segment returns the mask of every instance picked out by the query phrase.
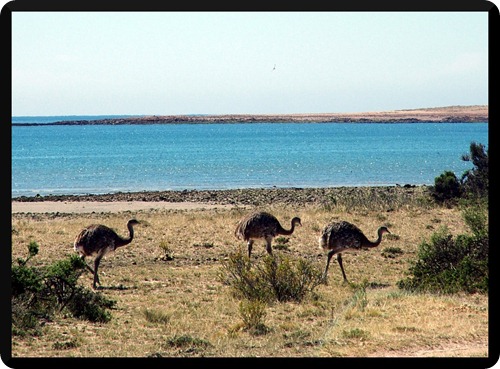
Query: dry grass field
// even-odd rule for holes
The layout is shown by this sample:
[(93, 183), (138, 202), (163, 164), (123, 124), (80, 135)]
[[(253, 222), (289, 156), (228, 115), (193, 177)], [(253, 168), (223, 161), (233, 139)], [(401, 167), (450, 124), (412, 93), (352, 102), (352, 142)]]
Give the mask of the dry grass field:
[[(385, 209), (370, 209), (366, 206), (349, 207), (320, 204), (298, 205), (294, 204), (252, 205), (199, 209), (147, 209), (84, 213), (12, 213), (12, 258), (26, 257), (29, 241), (36, 241), (40, 247), (39, 254), (31, 260), (33, 265), (45, 265), (73, 254), (73, 239), (85, 225), (102, 222), (127, 236), (126, 222), (133, 217), (142, 222), (135, 229), (135, 237), (132, 243), (105, 257), (100, 264), (101, 293), (117, 302), (109, 323), (93, 323), (60, 314), (54, 321), (45, 322), (42, 336), (12, 336), (12, 357), (138, 357), (142, 358), (203, 357), (308, 357), (457, 357), (488, 358), (488, 296), (479, 294), (442, 295), (406, 292), (397, 288), (397, 282), (407, 276), (410, 262), (416, 258), (419, 244), (443, 226), (453, 234), (468, 233), (459, 209), (414, 203)], [(378, 226), (385, 225), (392, 231), (376, 249), (343, 254), (344, 267), (351, 284), (342, 283), (342, 275), (337, 262), (332, 258), (327, 284), (318, 286), (313, 294), (300, 303), (272, 303), (266, 306), (262, 320), (266, 328), (265, 333), (257, 334), (245, 329), (238, 299), (231, 292), (231, 288), (218, 279), (223, 264), (233, 252), (246, 251), (245, 242), (235, 239), (234, 230), (239, 218), (256, 208), (271, 211), (287, 229), (293, 216), (300, 216), (303, 224), (291, 235), (281, 240), (273, 252), (295, 258), (306, 258), (323, 271), (326, 259), (317, 242), (320, 229), (331, 220), (347, 220), (359, 226), (371, 240), (375, 240)], [(264, 242), (254, 244), (252, 259), (257, 262), (266, 255)], [(79, 279), (84, 286), (91, 288), (92, 276), (88, 271)], [(388, 253), (390, 249), (400, 249), (399, 253)]]

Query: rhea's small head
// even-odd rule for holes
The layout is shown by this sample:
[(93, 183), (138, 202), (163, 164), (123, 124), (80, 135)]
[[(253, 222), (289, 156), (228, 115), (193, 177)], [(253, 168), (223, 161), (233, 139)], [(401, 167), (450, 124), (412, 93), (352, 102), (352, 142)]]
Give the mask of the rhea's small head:
[(140, 224), (140, 222), (138, 220), (134, 219), (130, 219), (127, 224), (131, 226), (138, 225), (136, 224)]
[(388, 229), (387, 227), (383, 226), (382, 225), (379, 229), (379, 232), (381, 235), (385, 233), (389, 233), (389, 234), (391, 233)]
[(292, 224), (295, 226), (296, 225), (302, 226), (301, 221), (302, 220), (298, 217), (294, 217), (292, 220)]

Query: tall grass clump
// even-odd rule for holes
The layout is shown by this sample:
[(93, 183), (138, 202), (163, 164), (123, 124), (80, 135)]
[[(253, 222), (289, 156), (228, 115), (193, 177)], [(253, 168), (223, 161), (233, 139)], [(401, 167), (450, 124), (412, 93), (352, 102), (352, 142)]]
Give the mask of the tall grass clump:
[(420, 244), (417, 259), (410, 268), (410, 277), (398, 282), (399, 288), (414, 291), (425, 291), (445, 293), (454, 293), (462, 291), (469, 293), (487, 293), (489, 280), (488, 257), (489, 241), (486, 210), (484, 206), (476, 204), (466, 207), (462, 212), (464, 220), (472, 232), (468, 234), (461, 234), (455, 237), (448, 233), (447, 228), (443, 227), (432, 235), (430, 241), (425, 241)]
[(322, 283), (321, 276), (321, 271), (316, 268), (311, 262), (303, 259), (291, 259), (290, 257), (277, 254), (273, 256), (267, 255), (259, 261), (252, 262), (247, 256), (240, 252), (231, 254), (228, 260), (223, 262), (219, 276), (223, 283), (230, 285), (236, 297), (267, 302), (275, 300), (280, 302), (291, 301), (300, 302), (319, 285)]
[(344, 188), (340, 194), (332, 194), (325, 196), (322, 203), (324, 211), (331, 211), (336, 208), (343, 211), (361, 210), (376, 211), (391, 211), (411, 206), (420, 207), (429, 207), (431, 203), (431, 198), (429, 195), (429, 190), (424, 186), (417, 186), (406, 185), (402, 186), (390, 186), (381, 188), (367, 187), (360, 187)]
[(112, 308), (115, 302), (76, 284), (78, 279), (85, 270), (85, 263), (79, 256), (74, 255), (45, 267), (37, 267), (29, 266), (28, 262), (38, 254), (39, 247), (37, 243), (33, 241), (28, 246), (28, 258), (17, 258), (17, 265), (12, 265), (11, 278), (12, 293), (11, 298), (13, 333), (20, 335), (30, 334), (36, 335), (41, 333), (40, 329), (42, 321), (51, 321), (58, 312), (66, 311), (75, 317), (95, 322), (108, 322), (112, 316), (106, 309)]
[(267, 304), (259, 300), (241, 300), (239, 306), (239, 312), (243, 322), (243, 326), (245, 330), (249, 331), (252, 335), (262, 335), (267, 333), (270, 329), (264, 324), (264, 319), (266, 315), (266, 310)]

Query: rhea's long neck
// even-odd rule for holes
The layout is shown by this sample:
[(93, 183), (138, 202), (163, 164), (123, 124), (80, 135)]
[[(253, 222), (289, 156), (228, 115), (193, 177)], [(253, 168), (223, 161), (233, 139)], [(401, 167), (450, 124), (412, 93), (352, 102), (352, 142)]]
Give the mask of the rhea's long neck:
[(130, 223), (128, 226), (129, 233), (129, 237), (125, 238), (121, 237), (119, 237), (119, 242), (117, 242), (116, 247), (119, 247), (127, 245), (132, 242), (132, 241), (134, 237), (134, 230), (132, 225)]
[(295, 224), (293, 221), (291, 224), (291, 228), (288, 230), (287, 230), (280, 226), (279, 234), (284, 235), (290, 235), (294, 232)]
[(383, 231), (379, 228), (378, 233), (378, 237), (375, 241), (371, 241), (367, 239), (365, 243), (364, 247), (378, 247), (382, 240)]

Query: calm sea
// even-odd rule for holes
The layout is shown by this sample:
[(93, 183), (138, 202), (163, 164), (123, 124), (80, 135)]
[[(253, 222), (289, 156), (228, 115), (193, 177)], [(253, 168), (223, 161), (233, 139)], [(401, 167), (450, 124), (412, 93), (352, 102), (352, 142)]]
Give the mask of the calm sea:
[[(470, 143), (474, 141), (488, 146), (488, 123), (408, 123), (404, 124), (352, 123), (263, 123), (243, 124), (186, 124), (164, 125), (13, 126), (12, 131), (12, 197), (57, 194), (95, 194), (120, 192), (196, 189), (230, 189), (239, 188), (369, 186), (405, 184), (432, 185), (436, 176), (449, 169), (459, 176), (473, 164), (461, 160), (462, 154), (469, 153)], [(68, 119), (67, 117), (44, 117), (44, 123)], [(96, 119), (103, 117), (75, 117), (69, 119)], [(17, 116), (12, 122), (29, 122)], [(33, 118), (29, 123), (42, 122)]]

